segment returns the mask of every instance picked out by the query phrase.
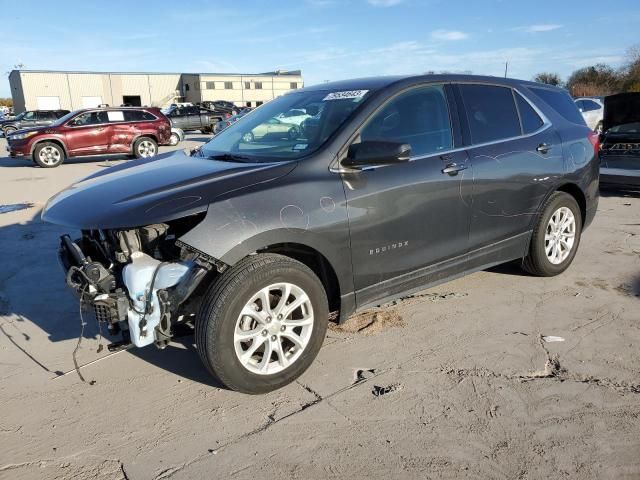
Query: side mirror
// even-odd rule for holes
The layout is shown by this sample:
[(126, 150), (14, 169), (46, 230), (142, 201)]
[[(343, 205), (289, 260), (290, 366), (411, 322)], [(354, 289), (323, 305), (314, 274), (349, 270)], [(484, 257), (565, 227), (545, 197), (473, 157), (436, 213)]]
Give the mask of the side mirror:
[(347, 168), (362, 169), (369, 167), (390, 165), (409, 161), (412, 147), (408, 144), (393, 142), (372, 140), (354, 144), (349, 147), (347, 157), (342, 161), (342, 165)]

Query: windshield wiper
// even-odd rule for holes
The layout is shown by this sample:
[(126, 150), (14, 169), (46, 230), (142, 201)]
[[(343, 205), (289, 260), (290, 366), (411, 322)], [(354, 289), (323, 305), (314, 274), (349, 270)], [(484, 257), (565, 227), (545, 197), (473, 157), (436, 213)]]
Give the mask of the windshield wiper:
[(242, 155), (227, 153), (223, 153), (225, 154), (221, 154), (211, 155), (206, 158), (217, 160), (226, 161), (241, 161), (239, 162), (251, 160), (249, 159), (251, 158)]

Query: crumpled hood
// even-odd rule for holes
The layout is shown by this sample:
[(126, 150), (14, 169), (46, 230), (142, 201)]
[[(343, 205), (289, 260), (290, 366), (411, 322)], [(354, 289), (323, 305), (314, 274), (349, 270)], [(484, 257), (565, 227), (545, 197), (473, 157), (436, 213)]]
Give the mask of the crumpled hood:
[(631, 92), (633, 93), (623, 93), (604, 97), (603, 129), (605, 132), (609, 129), (619, 125), (640, 122), (640, 93)]
[(295, 168), (296, 162), (258, 163), (243, 163), (212, 160), (200, 157), (191, 157), (182, 150), (149, 159), (132, 161), (103, 170), (76, 183), (49, 199), (42, 213), (42, 220), (52, 223), (80, 229), (96, 229), (129, 228), (163, 222), (205, 211), (210, 203), (223, 194), (284, 176)]

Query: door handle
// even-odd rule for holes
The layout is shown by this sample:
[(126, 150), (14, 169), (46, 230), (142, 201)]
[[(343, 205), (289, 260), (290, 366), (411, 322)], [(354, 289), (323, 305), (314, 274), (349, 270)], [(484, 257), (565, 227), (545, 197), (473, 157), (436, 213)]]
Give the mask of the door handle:
[(443, 169), (440, 171), (444, 174), (447, 174), (451, 176), (453, 176), (457, 175), (459, 171), (463, 171), (468, 167), (465, 165), (459, 165), (455, 163), (450, 163)]
[(545, 154), (546, 153), (552, 148), (552, 146), (546, 143), (541, 143), (541, 144), (537, 146), (536, 150), (537, 152)]

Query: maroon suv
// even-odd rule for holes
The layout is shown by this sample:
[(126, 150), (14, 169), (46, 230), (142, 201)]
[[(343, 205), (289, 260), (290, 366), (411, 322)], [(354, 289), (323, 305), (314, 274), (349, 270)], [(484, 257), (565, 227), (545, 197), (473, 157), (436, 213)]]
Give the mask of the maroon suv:
[(120, 154), (127, 154), (137, 158), (157, 155), (159, 145), (168, 145), (171, 133), (171, 122), (156, 108), (119, 107), (121, 108), (104, 108), (84, 109), (69, 113), (48, 126), (17, 131), (7, 137), (7, 149), (12, 157), (20, 156), (29, 157), (38, 165), (46, 168), (57, 167), (68, 157)]

